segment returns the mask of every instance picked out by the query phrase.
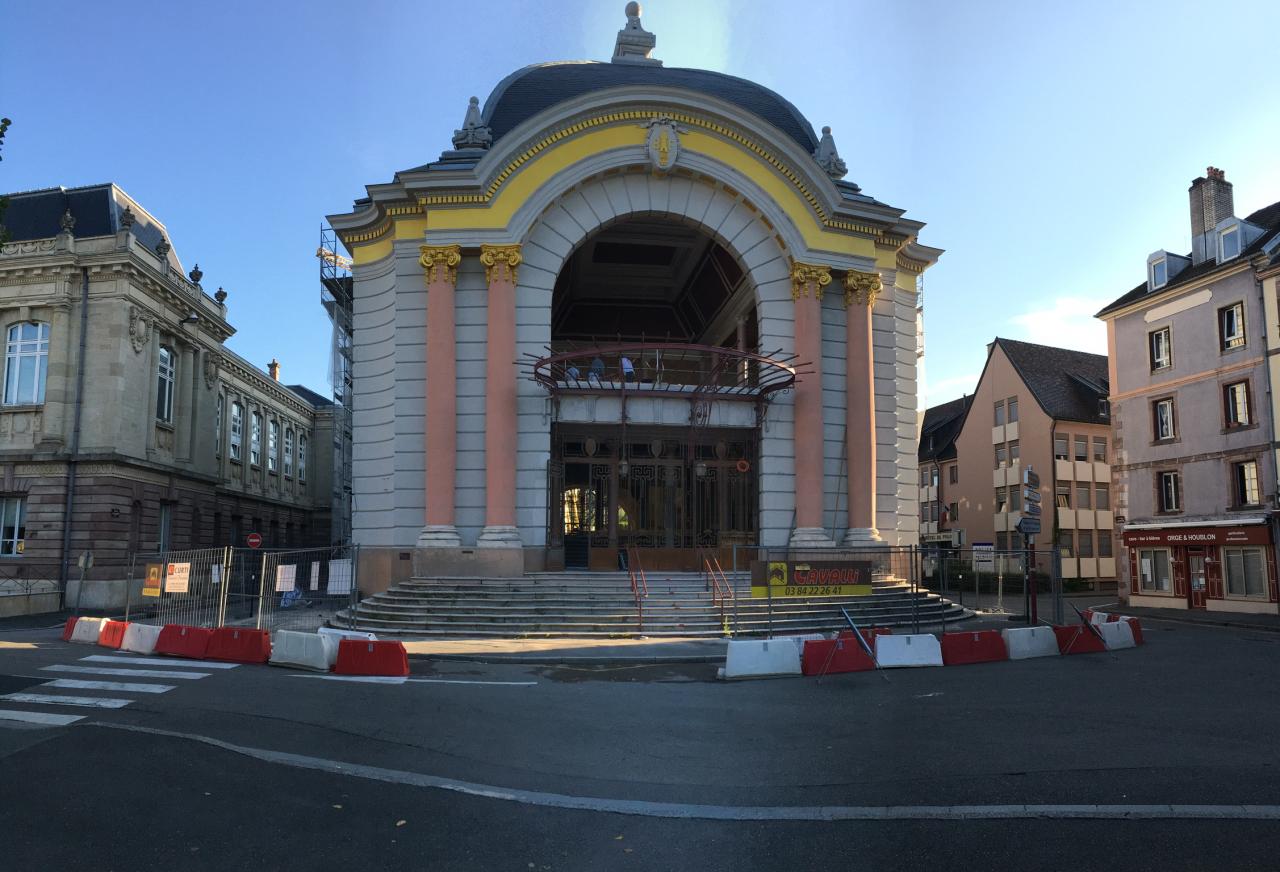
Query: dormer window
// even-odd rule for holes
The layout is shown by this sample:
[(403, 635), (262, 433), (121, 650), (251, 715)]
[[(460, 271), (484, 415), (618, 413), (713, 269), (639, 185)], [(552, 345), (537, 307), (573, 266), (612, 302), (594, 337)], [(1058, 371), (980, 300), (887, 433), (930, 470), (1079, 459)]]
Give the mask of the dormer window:
[(1219, 239), (1219, 263), (1239, 256), (1241, 250), (1241, 233), (1239, 225), (1234, 225), (1220, 232)]
[(1163, 258), (1152, 262), (1150, 267), (1151, 273), (1150, 278), (1151, 286), (1152, 290), (1162, 287), (1166, 284), (1168, 279), (1167, 266), (1167, 261)]

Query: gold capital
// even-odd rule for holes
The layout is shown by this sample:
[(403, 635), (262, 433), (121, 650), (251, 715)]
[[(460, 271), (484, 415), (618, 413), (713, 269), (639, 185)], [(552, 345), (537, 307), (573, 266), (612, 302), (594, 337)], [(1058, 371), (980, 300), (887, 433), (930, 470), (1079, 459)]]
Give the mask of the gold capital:
[(449, 284), (456, 285), (457, 277), (457, 267), (461, 259), (461, 247), (456, 244), (439, 246), (422, 245), (420, 249), (420, 264), (425, 269), (425, 281), (429, 284), (435, 281), (447, 280)]
[(830, 270), (829, 266), (808, 264), (797, 261), (793, 263), (791, 273), (793, 300), (797, 300), (802, 296), (808, 294), (810, 286), (813, 286), (815, 299), (821, 300), (823, 295), (823, 289), (831, 280)]
[(522, 261), (521, 246), (517, 244), (506, 245), (482, 244), (480, 258), (481, 262), (485, 267), (487, 284), (492, 284), (495, 278), (499, 280), (507, 279), (514, 285), (517, 280), (517, 267)]
[(844, 278), (844, 303), (846, 308), (853, 304), (870, 306), (874, 304), (882, 288), (882, 282), (880, 276), (876, 273), (868, 273), (849, 271)]

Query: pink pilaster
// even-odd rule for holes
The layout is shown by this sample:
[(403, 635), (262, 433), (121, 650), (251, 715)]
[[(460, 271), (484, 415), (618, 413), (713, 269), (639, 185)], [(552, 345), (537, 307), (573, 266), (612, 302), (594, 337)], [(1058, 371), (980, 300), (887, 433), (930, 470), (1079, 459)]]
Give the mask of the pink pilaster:
[(517, 268), (521, 260), (520, 245), (482, 245), (481, 261), (485, 265), (488, 288), (485, 411), (485, 466), (486, 500), (485, 526), (476, 543), (482, 547), (521, 547), (522, 543), (515, 522), (517, 431), (517, 393), (515, 307)]
[(846, 358), (846, 430), (848, 469), (848, 530), (843, 540), (846, 546), (873, 546), (882, 544), (876, 526), (876, 442), (874, 396), (874, 366), (872, 336), (872, 310), (882, 284), (878, 274), (851, 271), (845, 277), (844, 284), (847, 319)]
[(461, 544), (455, 527), (456, 437), (456, 380), (455, 295), (457, 267), (461, 259), (460, 247), (456, 245), (442, 246), (422, 246), (420, 262), (425, 271), (427, 299), (425, 435), (426, 464), (425, 525), (418, 542), (419, 547), (455, 547)]
[(795, 351), (800, 362), (806, 365), (806, 372), (796, 381), (794, 435), (796, 523), (791, 540), (791, 545), (826, 546), (833, 544), (823, 527), (823, 508), (824, 502), (821, 301), (824, 287), (831, 281), (829, 267), (797, 263), (792, 268), (792, 292), (794, 303)]

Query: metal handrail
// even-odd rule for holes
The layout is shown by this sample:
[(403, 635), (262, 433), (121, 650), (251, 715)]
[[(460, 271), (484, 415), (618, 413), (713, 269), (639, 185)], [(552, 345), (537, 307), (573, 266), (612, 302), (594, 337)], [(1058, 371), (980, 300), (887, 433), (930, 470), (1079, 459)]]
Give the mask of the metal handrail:
[(707, 555), (704, 551), (704, 560), (705, 574), (708, 578), (712, 591), (713, 605), (719, 605), (721, 620), (727, 635), (728, 631), (725, 608), (725, 599), (732, 599), (736, 601), (736, 595), (729, 583), (717, 556)]
[[(644, 628), (643, 607), (643, 598), (648, 596), (647, 581), (644, 574), (643, 568), (639, 561), (639, 555), (634, 546), (628, 546), (626, 550), (627, 556), (627, 567), (632, 591), (637, 611), (638, 629), (642, 632)], [(637, 581), (637, 568), (639, 572), (639, 581)]]

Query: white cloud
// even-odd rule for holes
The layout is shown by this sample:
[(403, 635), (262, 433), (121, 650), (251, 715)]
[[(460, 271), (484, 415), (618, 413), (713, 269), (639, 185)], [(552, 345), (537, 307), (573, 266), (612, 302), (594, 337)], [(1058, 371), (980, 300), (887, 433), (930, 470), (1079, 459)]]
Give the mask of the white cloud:
[(1012, 317), (1008, 321), (1018, 328), (1018, 333), (1008, 338), (1099, 354), (1107, 354), (1105, 324), (1095, 318), (1094, 314), (1106, 305), (1110, 300), (1066, 296), (1053, 299), (1048, 307), (1032, 310)]

